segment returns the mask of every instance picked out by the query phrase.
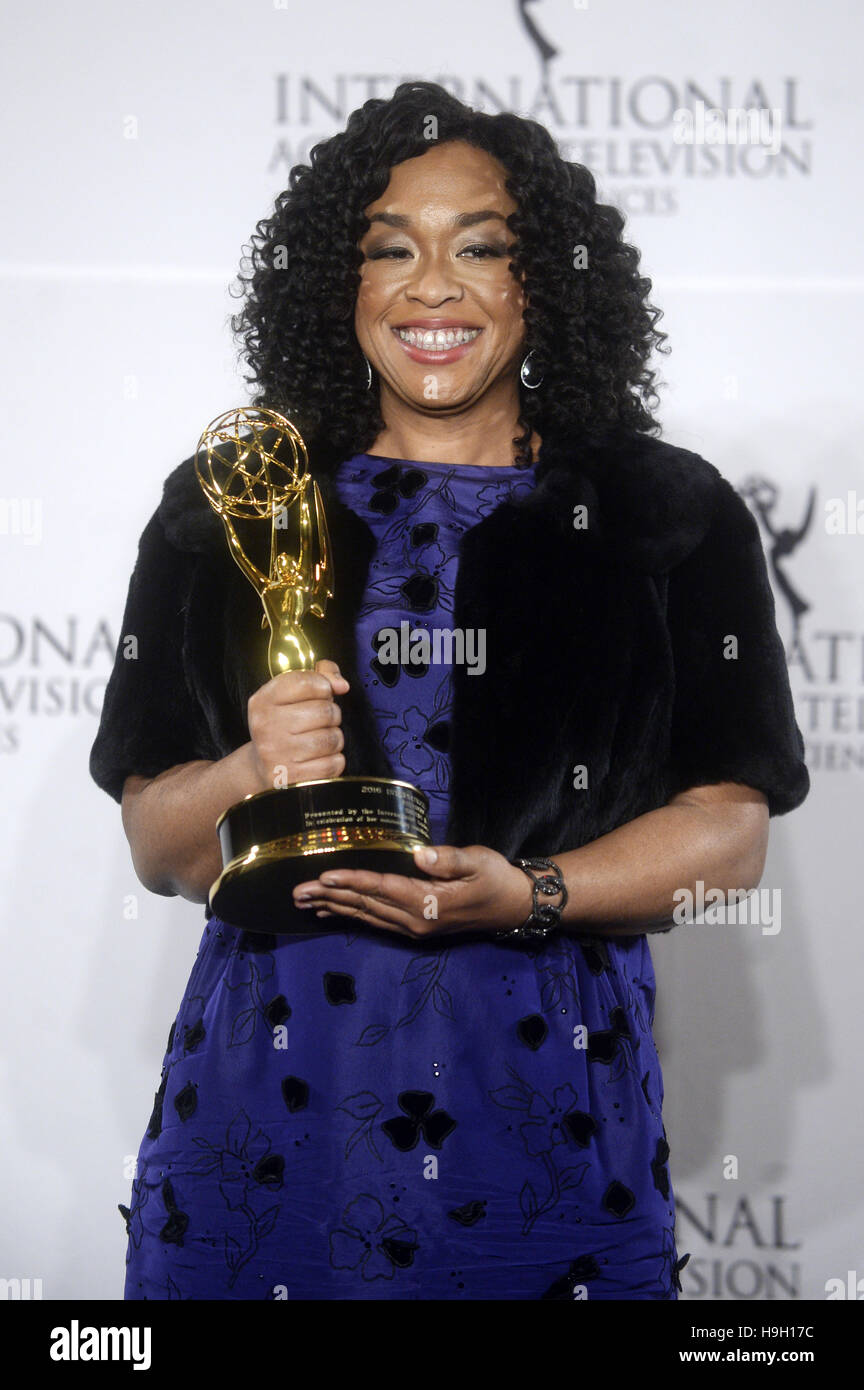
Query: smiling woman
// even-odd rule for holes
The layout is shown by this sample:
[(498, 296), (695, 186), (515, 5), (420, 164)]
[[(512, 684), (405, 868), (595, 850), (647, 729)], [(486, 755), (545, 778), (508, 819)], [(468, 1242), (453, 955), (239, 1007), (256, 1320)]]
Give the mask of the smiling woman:
[[(281, 933), (242, 932), (211, 914), (170, 1038), (128, 1208), (127, 1298), (675, 1300), (681, 1287), (660, 1064), (652, 1034), (655, 988), (648, 934), (668, 928), (682, 889), (750, 890), (763, 870), (769, 817), (799, 806), (809, 787), (758, 531), (741, 499), (708, 461), (652, 437), (650, 352), (662, 339), (619, 214), (597, 202), (590, 172), (560, 159), (550, 134), (529, 120), (476, 113), (433, 84), (411, 83), (353, 113), (345, 131), (316, 147), (255, 234), (244, 308), (237, 318), (260, 404), (286, 412), (302, 429), (325, 504), (339, 581), (325, 623), (309, 617), (317, 668), (266, 678), (255, 606), (186, 459), (173, 472), (142, 539), (121, 630), (139, 636), (139, 660), (116, 659), (90, 761), (94, 779), (119, 801), (136, 869), (147, 888), (202, 903), (221, 866), (215, 819), (243, 796), (291, 782), (344, 775), (407, 779), (429, 796), (433, 851), (417, 854), (417, 876), (338, 869), (296, 886)], [(392, 650), (405, 626), (430, 638)], [(457, 660), (472, 641), (483, 662)]]
[[(387, 424), (375, 440), (375, 449), (384, 455), (455, 462), (466, 461), (466, 428), (471, 433), (470, 460), (476, 464), (497, 463), (506, 451), (519, 410), (517, 373), (523, 350), (526, 295), (511, 270), (510, 255), (515, 248), (506, 220), (518, 210), (506, 187), (507, 171), (494, 157), (464, 141), (452, 141), (396, 166), (383, 196), (365, 210), (371, 226), (359, 244), (364, 256), (355, 312), (357, 342), (379, 374), (381, 411)], [(535, 431), (531, 443), (532, 458), (541, 441)]]

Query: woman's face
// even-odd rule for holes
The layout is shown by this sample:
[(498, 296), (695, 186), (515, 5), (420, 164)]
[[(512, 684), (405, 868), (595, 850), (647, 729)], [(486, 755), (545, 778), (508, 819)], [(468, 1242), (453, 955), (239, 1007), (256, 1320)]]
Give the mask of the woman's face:
[(515, 387), (524, 335), (523, 311), (527, 300), (508, 266), (513, 236), (504, 219), (518, 208), (505, 188), (506, 170), (493, 156), (462, 141), (441, 144), (394, 167), (385, 193), (364, 210), (372, 223), (358, 245), (364, 254), (355, 312), (355, 330), (360, 346), (382, 379), (382, 387), (425, 414), (475, 404), (494, 384), (508, 378)]

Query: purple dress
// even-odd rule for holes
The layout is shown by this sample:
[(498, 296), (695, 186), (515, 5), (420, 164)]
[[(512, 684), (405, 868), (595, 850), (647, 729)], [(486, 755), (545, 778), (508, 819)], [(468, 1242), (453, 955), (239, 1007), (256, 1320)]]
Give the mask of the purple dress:
[[(647, 938), (555, 937), (531, 950), (458, 935), (422, 941), (335, 923), (325, 932), (285, 938), (244, 933), (211, 916), (169, 1039), (153, 1113), (141, 1146), (127, 1219), (126, 1299), (675, 1299), (680, 1288), (666, 1138), (661, 1116), (663, 1083), (652, 1031), (655, 985)], [(395, 770), (429, 794), (433, 842), (442, 842), (448, 802), (449, 665), (381, 662), (375, 635), (383, 628), (451, 628), (458, 537), (510, 493), (534, 486), (534, 470), (393, 460), (362, 454), (342, 464), (336, 481), (341, 498), (370, 524), (378, 543), (357, 625), (358, 665)]]

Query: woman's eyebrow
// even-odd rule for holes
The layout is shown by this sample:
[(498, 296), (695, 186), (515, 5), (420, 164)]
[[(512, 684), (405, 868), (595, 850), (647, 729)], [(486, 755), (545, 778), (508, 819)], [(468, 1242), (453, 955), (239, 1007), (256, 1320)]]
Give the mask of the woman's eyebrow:
[[(474, 212), (468, 212), (455, 215), (453, 219), (453, 225), (457, 227), (470, 227), (487, 220), (496, 219), (506, 223), (506, 216), (495, 210), (481, 210)], [(377, 212), (370, 215), (369, 222), (382, 222), (389, 226), (396, 228), (405, 228), (411, 226), (411, 219), (407, 215), (393, 213)]]

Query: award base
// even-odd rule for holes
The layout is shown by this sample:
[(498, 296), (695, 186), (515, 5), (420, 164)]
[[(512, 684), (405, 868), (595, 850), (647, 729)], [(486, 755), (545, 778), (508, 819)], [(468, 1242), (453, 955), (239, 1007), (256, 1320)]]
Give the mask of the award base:
[(412, 851), (430, 843), (427, 796), (410, 784), (392, 779), (351, 776), (292, 784), (286, 788), (252, 794), (223, 813), (217, 824), (224, 868), (210, 890), (208, 901), (213, 914), (233, 927), (272, 934), (307, 935), (316, 931), (332, 931), (335, 918), (317, 919), (313, 909), (297, 909), (291, 895), (296, 884), (316, 878), (327, 868), (367, 869), (423, 878)]

